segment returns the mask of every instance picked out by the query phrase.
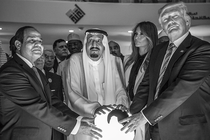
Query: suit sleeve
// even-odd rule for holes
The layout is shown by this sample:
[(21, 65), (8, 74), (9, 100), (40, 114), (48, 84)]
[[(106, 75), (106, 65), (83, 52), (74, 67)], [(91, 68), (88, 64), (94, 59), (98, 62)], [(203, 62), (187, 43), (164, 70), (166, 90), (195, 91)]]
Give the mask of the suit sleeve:
[[(27, 112), (31, 115), (45, 123), (50, 126), (58, 130), (58, 127), (63, 129), (66, 130), (61, 132), (65, 134), (65, 135), (69, 135), (73, 129), (77, 122), (75, 113), (72, 115), (73, 112), (69, 109), (66, 108), (64, 104), (61, 104), (61, 102), (54, 102), (54, 103), (57, 107), (52, 106), (40, 95), (44, 93), (38, 93), (36, 89), (35, 91), (35, 86), (37, 85), (33, 79), (34, 77), (28, 73), (24, 71), (21, 67), (15, 66), (7, 66), (2, 69), (0, 73), (0, 84), (3, 95), (4, 95), (15, 104)], [(60, 107), (65, 107), (64, 111), (59, 110), (58, 108), (62, 108)]]
[(144, 108), (147, 103), (149, 91), (149, 66), (146, 71), (143, 79), (139, 86), (133, 99), (133, 101), (131, 105), (130, 106), (130, 110), (131, 114), (134, 114), (139, 112)]

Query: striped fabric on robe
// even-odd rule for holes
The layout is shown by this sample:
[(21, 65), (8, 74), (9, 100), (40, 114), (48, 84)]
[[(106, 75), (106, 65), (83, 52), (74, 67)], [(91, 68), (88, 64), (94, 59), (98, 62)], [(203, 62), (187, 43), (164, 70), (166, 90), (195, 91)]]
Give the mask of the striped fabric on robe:
[(3, 50), (1, 46), (1, 41), (0, 44), (0, 67), (5, 63), (7, 62), (7, 59), (5, 51)]

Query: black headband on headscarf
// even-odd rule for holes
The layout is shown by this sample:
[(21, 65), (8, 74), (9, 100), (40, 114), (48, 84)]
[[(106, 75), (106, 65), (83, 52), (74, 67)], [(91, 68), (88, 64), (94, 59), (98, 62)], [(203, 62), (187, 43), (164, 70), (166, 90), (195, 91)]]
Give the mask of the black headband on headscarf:
[(88, 31), (87, 29), (85, 33), (89, 32), (89, 33), (93, 32), (91, 33), (100, 33), (104, 35), (108, 36), (107, 32), (99, 29), (88, 29)]

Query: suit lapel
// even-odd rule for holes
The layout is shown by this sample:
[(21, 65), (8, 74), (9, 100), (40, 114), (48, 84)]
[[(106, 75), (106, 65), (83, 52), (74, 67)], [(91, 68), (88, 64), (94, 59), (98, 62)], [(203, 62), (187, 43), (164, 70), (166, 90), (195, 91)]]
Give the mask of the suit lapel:
[[(23, 73), (24, 71), (26, 73), (26, 77), (27, 75), (30, 82), (35, 89), (41, 96), (44, 99), (48, 101), (49, 101), (49, 98), (47, 94), (46, 94), (44, 89), (43, 89), (39, 80), (32, 68), (29, 67), (19, 56), (15, 55), (14, 54), (14, 59), (23, 69)], [(41, 78), (44, 83), (47, 83), (45, 82), (44, 81), (42, 75)], [(45, 87), (46, 84), (42, 85)]]
[(51, 91), (48, 89), (50, 89), (49, 84), (50, 83), (46, 80), (47, 79), (45, 74), (44, 76), (44, 73), (40, 70), (38, 70), (40, 76), (43, 84), (44, 89), (43, 90), (44, 94), (46, 95), (46, 99), (50, 102), (51, 102)]
[(180, 45), (174, 53), (169, 63), (164, 75), (160, 88), (167, 82), (171, 74), (172, 69), (176, 61), (185, 53), (188, 48), (190, 44), (190, 41), (191, 35), (189, 34)]
[(58, 66), (58, 62), (57, 57), (55, 57), (53, 69), (54, 69), (54, 73), (58, 72), (57, 71)]

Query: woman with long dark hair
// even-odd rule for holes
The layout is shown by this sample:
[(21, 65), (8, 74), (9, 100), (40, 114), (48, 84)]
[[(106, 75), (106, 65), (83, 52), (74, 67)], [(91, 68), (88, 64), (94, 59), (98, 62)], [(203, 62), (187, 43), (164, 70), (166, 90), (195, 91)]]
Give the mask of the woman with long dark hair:
[[(139, 23), (134, 27), (131, 39), (131, 43), (132, 51), (131, 55), (125, 57), (124, 62), (125, 72), (125, 76), (126, 88), (129, 95), (129, 96), (131, 103), (133, 99), (138, 87), (142, 80), (145, 72), (149, 63), (150, 55), (152, 48), (156, 46), (158, 39), (158, 34), (157, 29), (154, 23), (148, 21), (144, 21)], [(145, 139), (145, 129), (146, 128), (142, 127), (141, 128), (137, 128), (136, 133), (134, 140), (140, 139), (143, 140)], [(136, 112), (130, 112), (132, 113), (136, 113), (142, 110), (135, 109)]]

